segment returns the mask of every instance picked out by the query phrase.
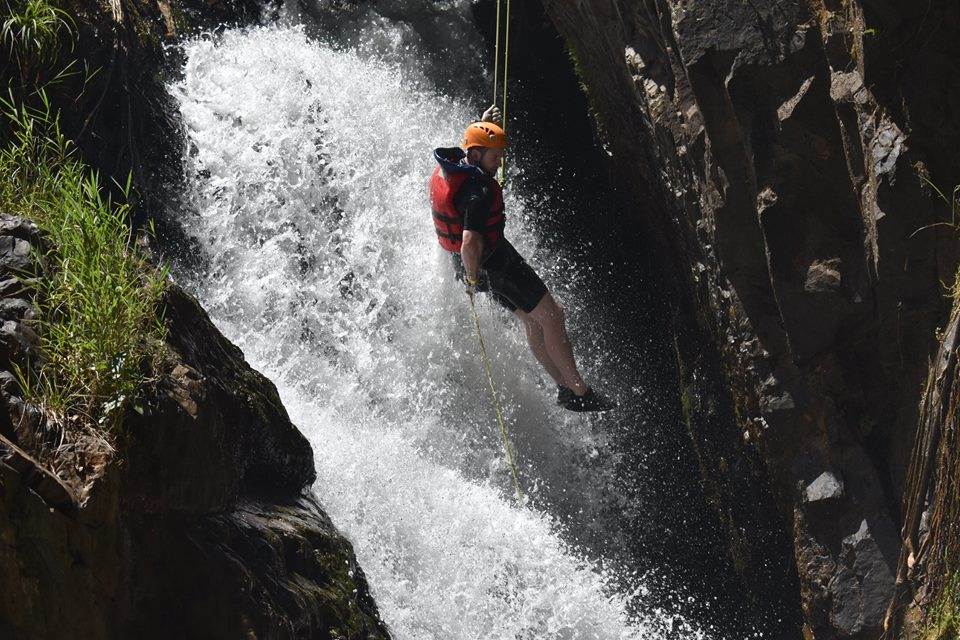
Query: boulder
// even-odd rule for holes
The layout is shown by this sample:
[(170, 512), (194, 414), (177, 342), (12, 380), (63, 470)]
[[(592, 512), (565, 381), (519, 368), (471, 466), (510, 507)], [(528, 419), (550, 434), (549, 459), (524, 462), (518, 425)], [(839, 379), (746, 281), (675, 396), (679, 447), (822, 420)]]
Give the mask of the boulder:
[(156, 380), (126, 422), (124, 497), (127, 507), (142, 512), (156, 511), (219, 512), (235, 502), (242, 493), (294, 495), (314, 481), (313, 453), (308, 441), (290, 421), (273, 384), (245, 362), (242, 352), (219, 333), (195, 299), (173, 284), (163, 297), (169, 349), (164, 374)]

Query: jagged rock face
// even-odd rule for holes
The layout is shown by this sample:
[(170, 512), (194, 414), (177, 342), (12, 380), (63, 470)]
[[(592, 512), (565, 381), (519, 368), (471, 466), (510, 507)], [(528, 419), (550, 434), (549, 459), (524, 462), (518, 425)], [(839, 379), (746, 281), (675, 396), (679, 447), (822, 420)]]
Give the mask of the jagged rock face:
[[(947, 312), (943, 285), (952, 283), (957, 266), (956, 231), (950, 224), (950, 208), (930, 189), (930, 182), (948, 193), (960, 176), (960, 112), (956, 111), (960, 6), (935, 0), (920, 10), (907, 2), (854, 0), (745, 2), (738, 0), (650, 0), (641, 3), (553, 0), (543, 6), (568, 43), (624, 184), (635, 193), (636, 215), (660, 246), (660, 260), (676, 269), (678, 291), (693, 303), (687, 311), (720, 351), (743, 442), (729, 442), (729, 430), (694, 435), (707, 485), (713, 485), (733, 542), (751, 528), (748, 514), (736, 512), (738, 496), (727, 488), (724, 460), (745, 460), (738, 473), (772, 485), (792, 536), (807, 631), (815, 638), (877, 637), (893, 587), (900, 520), (898, 511), (926, 362)], [(698, 355), (687, 350), (688, 368), (699, 370)], [(760, 453), (764, 470), (749, 465), (751, 452)]]
[[(45, 441), (43, 413), (24, 400), (10, 371), (0, 371), (0, 567), (0, 637), (16, 639), (167, 637), (239, 638), (387, 638), (350, 545), (336, 530), (316, 502), (300, 493), (315, 480), (312, 448), (288, 418), (273, 384), (246, 363), (239, 349), (220, 334), (195, 300), (171, 283), (164, 298), (167, 339), (166, 359), (122, 422), (113, 452), (96, 472), (71, 475), (67, 483), (58, 478), (48, 448), (40, 462), (32, 455)], [(0, 365), (8, 369), (40, 348), (30, 325), (34, 312), (22, 281), (2, 289), (23, 296), (0, 299), (0, 313), (10, 313), (0, 330)], [(44, 244), (34, 225), (0, 214), (0, 278), (11, 276), (31, 247)]]
[(960, 553), (960, 532), (957, 527), (960, 510), (960, 455), (960, 430), (959, 425), (960, 380), (957, 369), (960, 358), (960, 308), (955, 297), (951, 321), (944, 331), (936, 357), (932, 359), (920, 409), (919, 423), (904, 491), (903, 508), (902, 546), (897, 570), (896, 593), (888, 609), (885, 624), (889, 638), (935, 637), (939, 638), (956, 637), (958, 621), (951, 614), (950, 602), (955, 601), (956, 559)]
[(94, 638), (334, 638), (363, 640), (388, 637), (351, 549), (313, 500), (304, 497), (288, 503), (241, 502), (222, 514), (139, 514), (119, 510), (117, 482), (98, 486), (99, 493), (75, 518), (55, 510), (26, 486), (23, 475), (0, 463), (0, 556), (4, 569), (0, 577), (0, 636), (14, 640)]
[(198, 518), (189, 515), (168, 517), (161, 528), (153, 522), (154, 515), (139, 517), (131, 529), (130, 543), (142, 553), (132, 577), (138, 583), (150, 586), (137, 594), (137, 617), (131, 620), (124, 637), (268, 638), (321, 638), (362, 640), (388, 638), (373, 602), (366, 589), (364, 575), (354, 558), (352, 549), (311, 497), (284, 503), (256, 501), (241, 502), (229, 513)]
[[(157, 392), (141, 406), (142, 414), (132, 412), (127, 422), (128, 441), (122, 444), (129, 462), (124, 478), (126, 506), (139, 512), (218, 512), (231, 507), (242, 494), (292, 495), (315, 480), (312, 451), (307, 440), (290, 421), (273, 384), (246, 364), (240, 349), (221, 336), (196, 300), (174, 285), (165, 293), (164, 306), (165, 318), (171, 328), (168, 335), (171, 357), (166, 375), (158, 381)], [(165, 425), (163, 429), (152, 428), (157, 423)]]

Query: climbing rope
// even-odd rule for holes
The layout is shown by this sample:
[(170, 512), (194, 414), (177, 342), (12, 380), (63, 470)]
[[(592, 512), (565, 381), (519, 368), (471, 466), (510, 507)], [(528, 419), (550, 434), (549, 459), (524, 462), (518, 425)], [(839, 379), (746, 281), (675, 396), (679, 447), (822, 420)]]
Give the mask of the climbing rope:
[[(519, 503), (523, 504), (524, 498), (519, 481), (519, 476), (512, 447), (493, 378), (490, 360), (486, 350), (479, 319), (473, 296), (470, 292), (469, 299), (478, 341), (498, 424), (507, 461), (510, 467), (513, 484)], [(502, 111), (502, 128), (506, 133), (507, 102), (508, 96), (507, 86), (508, 71), (510, 0), (506, 0), (504, 37)], [(497, 0), (496, 15), (496, 30), (493, 91), (493, 104), (496, 105), (499, 93), (498, 86), (500, 78), (501, 8), (504, 0)], [(502, 185), (505, 180), (505, 156), (499, 169), (498, 178)]]
[(519, 503), (523, 504), (524, 496), (520, 486), (517, 468), (507, 429), (503, 417), (500, 403), (493, 379), (490, 361), (486, 351), (479, 320), (474, 301), (474, 296), (470, 292), (469, 299), (477, 336), (497, 420), (499, 424), (504, 449), (507, 461), (510, 467), (513, 483)]
[(498, 94), (499, 71), (500, 45), (500, 35), (501, 13), (501, 8), (502, 0), (497, 0), (496, 13), (496, 24), (495, 31), (496, 35), (495, 46), (495, 53), (493, 79), (493, 104), (497, 104)]
[[(506, 134), (507, 128), (508, 86), (509, 47), (511, 0), (497, 0), (495, 34), (496, 32), (493, 83), (493, 104), (497, 104), (498, 92), (500, 51), (501, 33), (501, 4), (506, 3), (503, 22), (504, 27), (503, 48), (502, 104), (501, 114), (502, 118), (502, 128)], [(501, 184), (505, 183), (506, 171), (506, 155), (504, 155), (498, 174), (498, 178)]]

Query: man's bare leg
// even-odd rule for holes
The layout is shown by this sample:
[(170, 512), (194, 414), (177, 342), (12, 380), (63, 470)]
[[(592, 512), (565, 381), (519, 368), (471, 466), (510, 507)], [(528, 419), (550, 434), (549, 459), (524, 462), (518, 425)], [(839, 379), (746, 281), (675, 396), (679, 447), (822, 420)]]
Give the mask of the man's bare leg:
[(556, 302), (548, 292), (534, 309), (527, 316), (538, 324), (541, 328), (546, 352), (550, 360), (559, 371), (564, 385), (572, 390), (578, 397), (587, 393), (588, 389), (577, 368), (566, 329), (563, 309)]
[(529, 346), (536, 358), (554, 381), (557, 385), (563, 385), (563, 377), (560, 370), (551, 358), (547, 351), (543, 331), (540, 325), (527, 314), (518, 308), (515, 313), (522, 322), (524, 326)]

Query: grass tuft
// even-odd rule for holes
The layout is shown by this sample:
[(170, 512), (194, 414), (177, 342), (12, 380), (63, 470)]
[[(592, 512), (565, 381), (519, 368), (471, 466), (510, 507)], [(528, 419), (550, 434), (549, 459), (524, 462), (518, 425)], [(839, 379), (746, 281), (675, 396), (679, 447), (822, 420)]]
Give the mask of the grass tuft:
[(943, 590), (928, 611), (923, 631), (921, 636), (923, 640), (954, 640), (960, 636), (960, 573), (955, 572), (949, 576)]
[[(949, 208), (950, 221), (941, 221), (920, 227), (910, 234), (911, 239), (927, 229), (939, 227), (947, 227), (955, 233), (960, 233), (960, 227), (957, 218), (960, 211), (960, 184), (956, 184), (948, 197), (924, 172), (918, 171), (917, 175), (920, 180), (933, 190), (937, 197)], [(948, 292), (948, 296), (952, 298), (954, 306), (960, 305), (960, 265), (952, 283), (942, 283)]]
[(72, 43), (76, 25), (68, 13), (44, 0), (6, 0), (6, 11), (0, 34), (0, 40), (18, 64), (22, 72), (52, 62), (60, 53), (64, 32), (68, 36), (67, 40)]
[[(166, 269), (154, 269), (132, 240), (128, 222), (128, 205), (116, 203), (103, 195), (98, 176), (77, 159), (74, 148), (60, 130), (58, 117), (41, 91), (41, 108), (29, 108), (10, 99), (0, 101), (11, 132), (9, 145), (0, 151), (0, 172), (8, 177), (0, 187), (0, 210), (35, 221), (49, 243), (47, 251), (34, 253), (44, 276), (31, 284), (37, 309), (36, 328), (41, 340), (39, 359), (16, 372), (27, 399), (44, 410), (48, 418), (65, 431), (97, 425), (109, 433), (122, 413), (119, 409), (132, 402), (149, 369), (161, 355), (164, 330), (158, 311), (166, 279)], [(122, 189), (125, 201), (129, 191), (129, 181)]]

